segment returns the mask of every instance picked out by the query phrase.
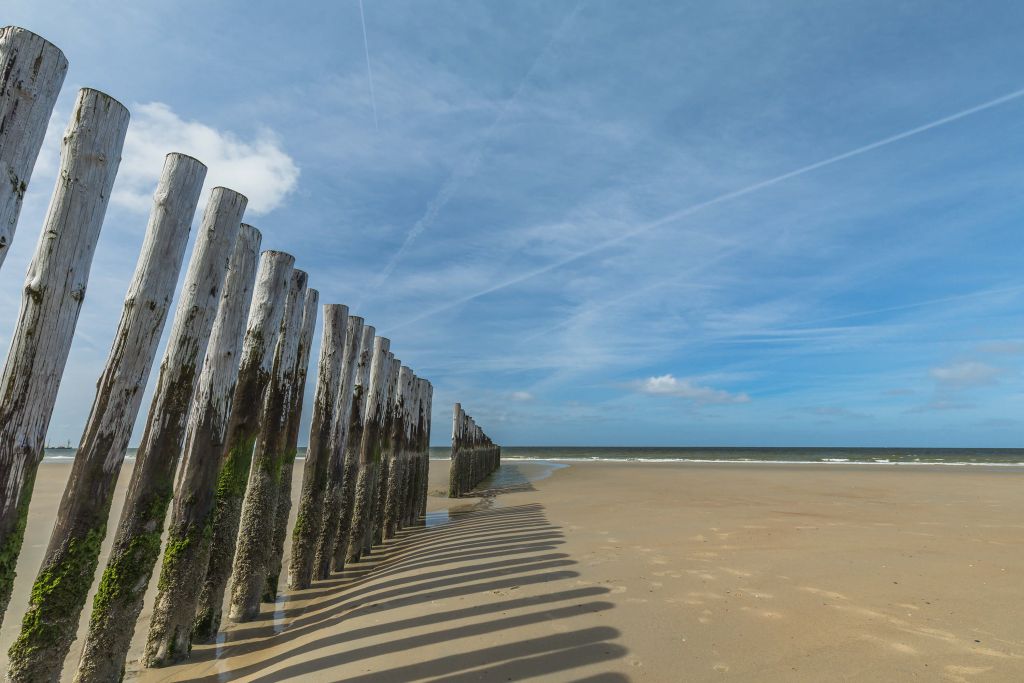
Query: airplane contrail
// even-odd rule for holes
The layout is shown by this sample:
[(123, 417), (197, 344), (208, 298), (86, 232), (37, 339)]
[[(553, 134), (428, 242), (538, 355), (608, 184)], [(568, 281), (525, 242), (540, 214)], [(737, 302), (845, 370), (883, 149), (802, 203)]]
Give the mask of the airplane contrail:
[(389, 328), (397, 329), (495, 292), (518, 284), (557, 269), (621, 242), (698, 212), (709, 207), (730, 201), (840, 162), (949, 124), (981, 112), (1021, 98), (1024, 94), (1023, 88), (930, 122), (776, 176), (686, 207), (639, 226), (610, 239), (595, 244), (576, 253), (514, 277), (425, 312)]
[(375, 129), (379, 130), (378, 116), (376, 103), (368, 43), (368, 37), (366, 27), (363, 3), (363, 0), (358, 1), (364, 44), (364, 50), (366, 62), (371, 105), (374, 119)]
[(379, 291), (380, 287), (390, 276), (401, 259), (415, 240), (434, 224), (442, 210), (454, 196), (465, 180), (475, 175), (481, 163), (488, 144), (504, 121), (510, 108), (518, 99), (540, 64), (554, 43), (563, 36), (580, 10), (583, 3), (579, 1), (572, 10), (565, 16), (520, 81), (515, 91), (502, 105), (497, 115), (483, 135), (480, 143), (471, 155), (454, 168), (434, 197), (429, 203), (423, 215), (412, 227), (406, 235), (401, 245), (378, 275), (370, 284), (363, 296)]

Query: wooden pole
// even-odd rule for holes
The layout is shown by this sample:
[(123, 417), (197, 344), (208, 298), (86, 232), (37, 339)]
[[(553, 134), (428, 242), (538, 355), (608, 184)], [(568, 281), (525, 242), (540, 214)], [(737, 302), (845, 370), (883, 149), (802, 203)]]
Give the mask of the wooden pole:
[(384, 502), (382, 520), (382, 537), (386, 539), (394, 536), (400, 524), (400, 510), (401, 484), (405, 475), (405, 467), (409, 444), (409, 435), (410, 409), (412, 404), (414, 375), (410, 367), (402, 365), (398, 373), (393, 409), (395, 414), (390, 441), (391, 445), (390, 460), (383, 498)]
[(384, 426), (381, 437), (381, 445), (380, 456), (377, 462), (377, 474), (373, 480), (373, 514), (370, 521), (371, 526), (368, 531), (368, 536), (364, 544), (364, 552), (370, 553), (372, 546), (382, 543), (382, 529), (384, 498), (390, 460), (393, 454), (392, 426), (395, 420), (395, 394), (402, 362), (392, 354), (389, 358), (388, 381), (385, 390), (386, 413)]
[[(343, 410), (342, 387), (346, 365), (354, 371), (354, 361), (358, 347), (350, 334), (357, 326), (361, 335), (361, 320), (350, 321), (347, 307), (339, 304), (323, 305), (324, 323), (322, 333), (317, 382), (314, 394), (310, 433), (295, 526), (293, 530), (288, 584), (291, 589), (305, 589), (312, 583), (313, 565), (327, 494), (328, 469), (332, 459), (331, 449), (335, 439), (333, 433), (341, 424), (340, 414)], [(351, 360), (347, 355), (349, 350), (353, 351)], [(349, 372), (349, 388), (353, 373)]]
[(393, 535), (403, 528), (409, 525), (409, 510), (411, 506), (411, 484), (414, 479), (414, 469), (417, 463), (416, 444), (418, 425), (418, 416), (419, 404), (422, 398), (421, 393), (420, 379), (412, 374), (409, 385), (409, 399), (404, 413), (406, 424), (405, 437), (405, 447), (403, 451), (403, 463), (397, 486), (397, 499), (396, 521), (393, 530), (388, 529)]
[(388, 373), (388, 383), (385, 389), (386, 413), (385, 425), (382, 434), (382, 446), (377, 468), (378, 472), (373, 482), (373, 497), (374, 505), (369, 534), (364, 550), (368, 553), (373, 545), (383, 543), (383, 521), (387, 482), (390, 476), (390, 468), (395, 456), (396, 443), (395, 426), (398, 408), (397, 388), (402, 361), (392, 356)]
[(97, 90), (84, 89), (80, 92), (62, 143), (60, 171), (33, 260), (28, 268), (19, 316), (0, 380), (0, 569), (0, 621), (10, 599), (36, 472), (43, 455), (45, 436), (86, 289), (93, 254), (118, 166), (129, 116), (128, 111), (115, 100)]
[(417, 382), (417, 404), (415, 416), (416, 429), (413, 447), (415, 462), (409, 487), (409, 500), (406, 524), (410, 526), (418, 525), (420, 521), (420, 507), (421, 488), (425, 488), (426, 484), (424, 477), (426, 476), (428, 455), (427, 442), (429, 411), (428, 405), (429, 397), (429, 381), (418, 377)]
[(242, 504), (250, 471), (251, 460), (259, 424), (258, 418), (269, 379), (294, 265), (294, 257), (283, 252), (269, 251), (261, 255), (256, 288), (249, 314), (223, 449), (214, 456), (218, 460), (214, 499), (213, 526), (205, 578), (200, 571), (194, 578), (202, 583), (193, 628), (192, 641), (209, 640), (215, 636), (219, 628), (224, 595), (231, 571)]
[(421, 458), (421, 471), (418, 494), (419, 501), (418, 506), (419, 524), (425, 525), (428, 492), (429, 462), (429, 448), (432, 418), (432, 400), (433, 388), (430, 382), (426, 380), (424, 414), (426, 427), (422, 437)]
[(355, 502), (355, 488), (359, 467), (359, 453), (365, 422), (366, 406), (375, 335), (375, 327), (364, 324), (358, 348), (358, 357), (348, 409), (343, 411), (344, 429), (334, 432), (338, 442), (332, 449), (332, 462), (328, 480), (329, 502), (338, 501), (336, 507), (329, 503), (325, 508), (321, 536), (318, 540), (316, 558), (314, 564), (317, 578), (328, 579), (332, 569), (339, 572), (343, 570), (347, 555), (351, 524)]
[(284, 547), (287, 534), (287, 525), (291, 507), (292, 480), (308, 371), (310, 350), (317, 314), (318, 292), (311, 289), (307, 290), (296, 363), (294, 385), (292, 391), (285, 450), (281, 468), (281, 476), (275, 512), (274, 533), (271, 558), (269, 562), (265, 589), (262, 598), (263, 602), (274, 602), (277, 596), (280, 572), (282, 568)]
[(383, 430), (386, 419), (387, 403), (384, 399), (390, 362), (390, 340), (382, 337), (375, 337), (363, 430), (359, 451), (359, 467), (355, 485), (353, 514), (350, 526), (346, 562), (351, 563), (357, 561), (364, 551), (365, 544), (371, 525), (373, 510), (373, 485), (378, 469), (376, 465), (379, 461), (382, 445)]
[(173, 478), (179, 457), (196, 380), (201, 369), (226, 274), (247, 200), (243, 195), (220, 186), (212, 190), (180, 296), (168, 344), (160, 368), (159, 376), (114, 541), (93, 605), (89, 627), (75, 680), (81, 683), (100, 680), (116, 680), (123, 675), (124, 664), (148, 582), (160, 552), (161, 533), (173, 491)]
[(462, 472), (462, 457), (461, 450), (463, 445), (462, 426), (462, 412), (460, 403), (455, 403), (453, 410), (452, 434), (449, 478), (449, 497), (455, 498), (461, 496)]
[(253, 455), (248, 485), (243, 504), (231, 579), (231, 590), (228, 615), (231, 620), (238, 622), (250, 620), (258, 614), (273, 537), (273, 523), (287, 428), (287, 415), (292, 385), (308, 276), (304, 271), (294, 270), (280, 334), (275, 352), (271, 377), (260, 414), (260, 426)]
[(35, 582), (19, 636), (10, 651), (10, 681), (56, 681), (79, 624), (79, 617), (96, 572), (101, 544), (105, 536), (112, 496), (171, 303), (206, 169), (199, 161), (181, 154), (171, 154), (166, 157), (138, 262), (126, 295), (122, 314), (76, 455), (49, 544)]
[[(201, 583), (197, 580), (205, 571), (208, 561), (215, 487), (237, 375), (239, 354), (248, 310), (252, 301), (261, 234), (256, 228), (242, 223), (233, 253), (188, 422), (182, 465), (179, 470), (175, 496), (155, 603), (143, 661), (150, 668), (187, 659), (191, 649), (191, 628)], [(269, 296), (267, 279), (260, 279), (257, 297), (264, 299)]]
[(424, 388), (423, 379), (414, 376), (412, 389), (413, 397), (409, 412), (409, 431), (408, 462), (405, 475), (402, 484), (402, 496), (400, 516), (400, 523), (402, 527), (412, 526), (415, 521), (415, 505), (419, 463), (419, 444), (422, 426), (421, 414), (424, 398)]
[(60, 49), (31, 32), (17, 26), (6, 26), (0, 30), (0, 179), (0, 268), (3, 263), (13, 240), (22, 204), (34, 166), (44, 140), (50, 117), (65, 77), (68, 63)]

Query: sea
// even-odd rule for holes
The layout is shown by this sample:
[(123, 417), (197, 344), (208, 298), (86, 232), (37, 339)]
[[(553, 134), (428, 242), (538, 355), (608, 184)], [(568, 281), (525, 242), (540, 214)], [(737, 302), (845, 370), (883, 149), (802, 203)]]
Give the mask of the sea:
[[(1024, 467), (1024, 448), (997, 449), (987, 448), (896, 448), (812, 447), (580, 447), (516, 446), (502, 448), (502, 458), (506, 460), (542, 461), (567, 463), (589, 461), (652, 463), (662, 462), (707, 463), (842, 464), (909, 466), (919, 465)], [(75, 448), (47, 447), (44, 459), (50, 461), (72, 460), (75, 453)], [(430, 460), (448, 460), (451, 454), (448, 447), (431, 447)], [(127, 459), (134, 459), (135, 449), (129, 449)], [(300, 447), (298, 457), (303, 458), (306, 450)]]

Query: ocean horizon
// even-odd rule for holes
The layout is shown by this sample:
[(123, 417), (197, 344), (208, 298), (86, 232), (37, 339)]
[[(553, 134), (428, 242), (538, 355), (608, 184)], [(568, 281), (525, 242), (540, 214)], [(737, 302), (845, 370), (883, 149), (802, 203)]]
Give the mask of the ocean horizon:
[[(753, 463), (780, 464), (901, 465), (991, 466), (1024, 467), (1024, 448), (917, 448), (889, 447), (708, 447), (701, 446), (669, 447), (507, 446), (502, 448), (502, 460), (509, 461), (583, 462), (590, 461), (651, 463), (715, 463), (730, 464)], [(65, 447), (46, 447), (44, 461), (68, 461), (73, 459), (77, 449)], [(436, 461), (449, 460), (450, 447), (430, 447), (430, 459)], [(134, 460), (136, 449), (129, 448), (126, 460)], [(299, 447), (297, 459), (304, 459), (306, 448)]]

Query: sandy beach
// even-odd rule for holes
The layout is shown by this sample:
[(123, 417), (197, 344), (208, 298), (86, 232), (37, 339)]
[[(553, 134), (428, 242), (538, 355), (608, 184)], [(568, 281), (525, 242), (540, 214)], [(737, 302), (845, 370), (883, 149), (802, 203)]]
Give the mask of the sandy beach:
[[(372, 560), (266, 607), (260, 621), (229, 625), (218, 644), (196, 646), (191, 663), (159, 670), (140, 670), (138, 660), (148, 623), (152, 594), (137, 630), (127, 678), (140, 681), (502, 681), (527, 679), (561, 681), (866, 680), (1018, 681), (1024, 679), (1024, 640), (1018, 607), (1024, 600), (1024, 471), (1015, 468), (736, 464), (724, 465), (584, 462), (564, 468), (529, 462), (505, 462), (488, 495), (453, 502), (436, 494), (430, 497), (431, 527), (407, 532), (374, 553)], [(3, 669), (68, 471), (67, 463), (45, 463), (38, 479), (15, 594), (0, 636)], [(446, 462), (431, 462), (431, 492), (439, 493), (447, 471)], [(79, 652), (70, 652), (64, 676), (70, 681)]]

